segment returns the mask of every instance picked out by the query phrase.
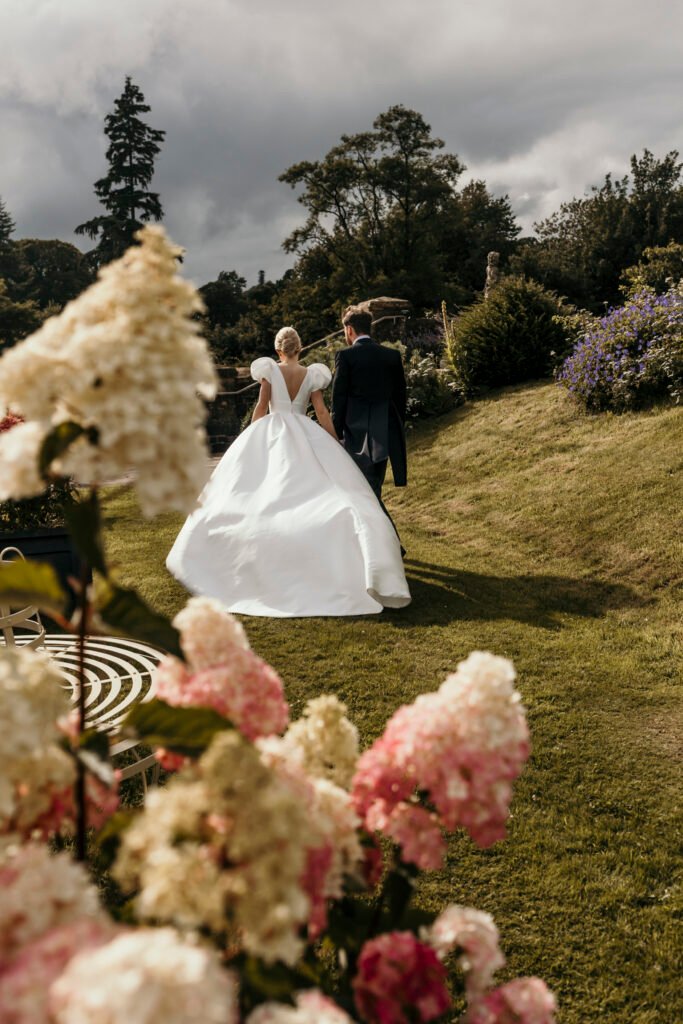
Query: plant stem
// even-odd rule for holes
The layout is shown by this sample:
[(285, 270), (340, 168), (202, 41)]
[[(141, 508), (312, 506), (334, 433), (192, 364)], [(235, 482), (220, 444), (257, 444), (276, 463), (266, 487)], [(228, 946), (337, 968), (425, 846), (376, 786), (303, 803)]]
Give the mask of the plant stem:
[[(80, 750), (81, 738), (85, 730), (85, 642), (89, 608), (88, 603), (88, 585), (89, 575), (87, 562), (83, 558), (80, 579), (81, 587), (79, 596), (80, 612), (78, 631), (78, 741), (77, 754)], [(85, 767), (81, 759), (77, 756), (76, 765), (75, 798), (76, 818), (76, 859), (82, 862), (86, 861), (87, 815), (86, 804)]]

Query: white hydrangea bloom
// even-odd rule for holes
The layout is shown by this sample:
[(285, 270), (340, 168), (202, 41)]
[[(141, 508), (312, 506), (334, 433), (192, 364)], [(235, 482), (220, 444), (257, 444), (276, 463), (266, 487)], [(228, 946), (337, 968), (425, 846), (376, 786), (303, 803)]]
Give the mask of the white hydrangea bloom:
[(83, 918), (106, 920), (106, 915), (100, 906), (97, 891), (90, 881), (85, 869), (64, 852), (51, 855), (47, 847), (39, 842), (6, 846), (0, 853), (0, 966), (19, 953), (23, 947), (52, 928)]
[(343, 884), (346, 876), (355, 876), (360, 874), (363, 857), (363, 852), (358, 833), (360, 821), (353, 807), (350, 794), (345, 790), (325, 779), (313, 779), (315, 794), (314, 812), (318, 825), (324, 830), (326, 837), (331, 843), (333, 853), (331, 866), (325, 881), (325, 891), (328, 898), (339, 898), (343, 893)]
[(233, 932), (244, 948), (268, 961), (280, 959), (293, 964), (302, 952), (301, 927), (306, 923), (310, 905), (302, 886), (307, 850), (320, 835), (294, 791), (262, 762), (257, 750), (235, 730), (219, 734), (196, 766), (183, 772), (166, 787), (149, 796), (144, 811), (124, 836), (113, 874), (123, 885), (138, 888), (136, 904), (140, 916), (194, 928), (204, 925), (218, 932)]
[(130, 930), (95, 950), (76, 955), (52, 986), (50, 994), (51, 1019), (58, 1024), (160, 1024), (238, 1024), (236, 987), (233, 975), (222, 968), (214, 951), (184, 941), (172, 928)]
[(283, 739), (286, 748), (299, 752), (303, 768), (311, 776), (325, 778), (343, 788), (349, 788), (359, 756), (358, 728), (346, 717), (346, 706), (333, 695), (324, 695), (307, 702), (302, 717), (290, 725)]
[(0, 748), (2, 755), (0, 766), (0, 832), (15, 831), (27, 835), (33, 823), (50, 809), (55, 794), (63, 791), (72, 785), (75, 775), (73, 760), (56, 744), (60, 737), (56, 720), (69, 711), (70, 705), (64, 687), (64, 680), (47, 654), (23, 648), (7, 647), (0, 649)]
[(180, 640), (183, 651), (192, 669), (197, 671), (218, 665), (227, 660), (226, 650), (235, 645), (245, 649), (251, 649), (242, 624), (217, 600), (206, 597), (192, 597), (175, 617), (172, 623), (180, 633)]
[(271, 1002), (265, 1003), (257, 1007), (246, 1020), (246, 1024), (352, 1024), (352, 1019), (336, 1004), (317, 989), (311, 989), (297, 994), (295, 1006)]
[[(55, 317), (46, 321), (37, 332), (5, 353), (0, 360), (0, 406), (9, 405), (32, 423), (33, 434), (24, 430), (26, 457), (35, 456), (35, 424), (44, 432), (63, 421), (72, 420), (96, 433), (96, 443), (82, 436), (52, 468), (83, 483), (96, 484), (133, 472), (142, 511), (148, 517), (166, 509), (190, 510), (205, 481), (208, 456), (203, 428), (205, 411), (198, 394), (210, 399), (216, 392), (216, 375), (206, 343), (191, 315), (202, 308), (198, 292), (177, 274), (176, 258), (180, 251), (169, 243), (162, 228), (147, 226), (137, 233), (141, 244), (101, 269), (97, 281)], [(18, 468), (4, 483), (15, 498), (26, 485), (26, 470)], [(8, 444), (18, 427), (8, 431)]]
[(528, 730), (519, 692), (515, 690), (516, 673), (513, 663), (507, 659), (487, 652), (475, 651), (457, 665), (456, 672), (448, 676), (438, 691), (441, 698), (453, 706), (461, 705), (461, 713), (467, 713), (467, 739), (471, 746), (479, 745), (489, 750), (503, 749), (528, 740)]
[(45, 489), (45, 483), (38, 471), (38, 461), (41, 447), (46, 430), (38, 421), (18, 424), (0, 434), (0, 501), (33, 497), (42, 493)]

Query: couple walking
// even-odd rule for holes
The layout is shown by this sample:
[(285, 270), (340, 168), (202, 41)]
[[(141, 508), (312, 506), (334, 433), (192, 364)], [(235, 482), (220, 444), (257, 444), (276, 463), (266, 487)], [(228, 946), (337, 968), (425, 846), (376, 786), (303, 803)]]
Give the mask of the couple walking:
[[(405, 378), (399, 352), (379, 345), (370, 338), (371, 315), (352, 306), (342, 318), (347, 348), (337, 353), (331, 417), (321, 394), (333, 377), (324, 364), (299, 365), (300, 339), (294, 328), (284, 327), (274, 339), (279, 362), (265, 356), (252, 362), (251, 375), (262, 384), (250, 426), (237, 438), (220, 461), (166, 559), (169, 570), (192, 591), (219, 599), (230, 611), (263, 616), (337, 616), (374, 614), (386, 607), (403, 607), (410, 602), (399, 539), (380, 498), (388, 461), (398, 487), (406, 484), (405, 413)], [(311, 403), (319, 424), (305, 415)]]

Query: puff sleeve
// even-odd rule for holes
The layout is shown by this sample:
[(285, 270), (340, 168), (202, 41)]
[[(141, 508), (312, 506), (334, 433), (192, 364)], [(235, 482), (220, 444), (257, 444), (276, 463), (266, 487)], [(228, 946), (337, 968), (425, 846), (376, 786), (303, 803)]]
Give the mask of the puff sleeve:
[(330, 383), (332, 378), (332, 374), (330, 370), (326, 365), (319, 363), (315, 363), (308, 367), (309, 378), (312, 391), (325, 389)]
[(260, 357), (252, 362), (250, 368), (251, 377), (256, 381), (266, 380), (271, 383), (272, 377), (272, 369), (275, 364), (271, 358), (267, 357)]

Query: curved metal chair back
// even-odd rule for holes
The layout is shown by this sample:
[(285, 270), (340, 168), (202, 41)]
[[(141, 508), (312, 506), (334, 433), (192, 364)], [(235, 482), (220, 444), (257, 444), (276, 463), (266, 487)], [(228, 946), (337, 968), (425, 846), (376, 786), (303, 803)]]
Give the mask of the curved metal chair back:
[[(38, 609), (34, 606), (28, 606), (14, 611), (7, 605), (0, 603), (0, 632), (4, 640), (4, 646), (25, 646), (35, 650), (43, 646), (45, 635), (45, 629), (41, 621)], [(0, 552), (0, 561), (9, 561), (11, 556), (17, 556), (23, 560), (24, 556), (18, 548), (9, 545)], [(15, 635), (15, 629), (24, 630), (19, 635)]]

